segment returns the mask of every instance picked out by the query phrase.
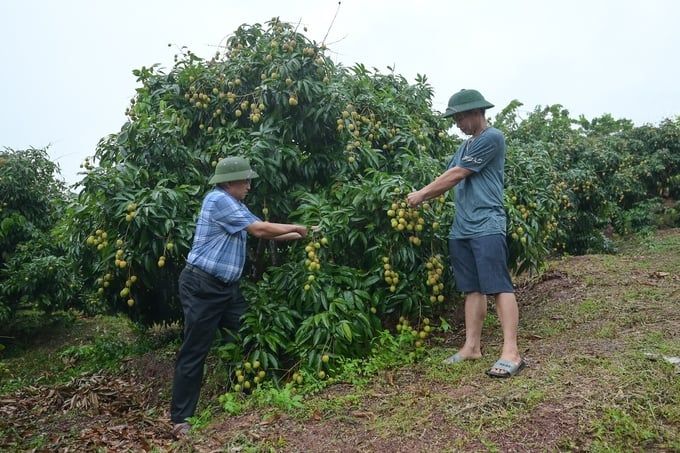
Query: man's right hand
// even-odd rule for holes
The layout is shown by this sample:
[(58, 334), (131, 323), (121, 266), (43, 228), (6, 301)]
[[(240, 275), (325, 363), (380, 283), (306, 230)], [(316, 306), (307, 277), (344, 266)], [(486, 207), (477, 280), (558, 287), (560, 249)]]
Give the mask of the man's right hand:
[(424, 201), (424, 197), (420, 191), (416, 191), (409, 193), (407, 196), (407, 202), (409, 206), (413, 208), (418, 206)]

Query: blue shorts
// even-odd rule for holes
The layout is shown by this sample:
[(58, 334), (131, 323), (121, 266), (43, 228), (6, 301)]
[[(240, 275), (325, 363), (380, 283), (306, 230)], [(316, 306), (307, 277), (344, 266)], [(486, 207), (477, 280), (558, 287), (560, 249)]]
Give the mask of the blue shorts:
[(450, 258), (457, 289), (465, 293), (477, 292), (485, 294), (514, 293), (514, 290), (507, 266), (508, 253), (506, 239), (501, 233), (467, 239), (449, 239)]

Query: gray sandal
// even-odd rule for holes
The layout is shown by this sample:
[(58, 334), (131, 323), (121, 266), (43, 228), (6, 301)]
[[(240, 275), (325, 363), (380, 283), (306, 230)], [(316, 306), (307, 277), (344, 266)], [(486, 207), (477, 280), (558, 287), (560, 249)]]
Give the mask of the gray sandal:
[[(525, 360), (520, 358), (520, 362), (516, 364), (502, 359), (498, 359), (495, 363), (486, 373), (488, 376), (496, 378), (508, 378), (514, 376), (527, 366)], [(493, 372), (494, 368), (502, 370), (502, 372), (494, 371)]]
[(459, 354), (460, 353), (455, 353), (455, 354), (445, 359), (442, 363), (447, 365), (460, 363), (461, 362), (466, 359)]

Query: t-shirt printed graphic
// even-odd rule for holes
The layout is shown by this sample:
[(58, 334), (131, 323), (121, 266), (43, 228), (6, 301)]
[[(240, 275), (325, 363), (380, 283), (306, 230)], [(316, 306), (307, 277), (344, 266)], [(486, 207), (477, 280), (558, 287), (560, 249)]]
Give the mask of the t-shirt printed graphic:
[(464, 239), (494, 234), (506, 234), (506, 216), (503, 203), (504, 171), (505, 154), (506, 148), (504, 137), (500, 131), (491, 127), (484, 130), (479, 136), (468, 139), (459, 147), (448, 168), (459, 166), (473, 172), (454, 187), (456, 214), (449, 237), (456, 239)]

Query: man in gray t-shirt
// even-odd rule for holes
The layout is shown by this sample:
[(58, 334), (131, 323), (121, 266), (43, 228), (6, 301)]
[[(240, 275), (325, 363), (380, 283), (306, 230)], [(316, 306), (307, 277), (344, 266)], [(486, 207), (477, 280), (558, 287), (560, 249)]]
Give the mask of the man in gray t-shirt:
[(451, 263), (458, 290), (465, 293), (465, 312), (466, 342), (457, 353), (446, 359), (444, 363), (457, 363), (462, 361), (481, 358), (481, 331), (486, 312), (486, 296), (492, 294), (495, 298), (497, 311), (503, 332), (504, 340), (500, 358), (486, 373), (492, 377), (511, 377), (526, 366), (517, 348), (518, 308), (507, 266), (506, 217), (503, 202), (505, 147), (504, 137), (500, 131), (487, 125), (485, 109), (493, 107), (477, 90), (461, 90), (450, 98), (444, 117), (453, 117), (456, 124), (463, 133), (471, 136), (458, 149), (446, 171), (425, 187), (408, 194), (407, 199), (410, 206), (417, 206), (424, 201), (439, 196), (455, 186), (456, 213), (449, 237), (449, 244)]
[(450, 163), (448, 169), (459, 167), (469, 170), (473, 173), (473, 177), (466, 177), (454, 186), (454, 190), (456, 205), (456, 214), (449, 237), (453, 239), (464, 239), (495, 234), (505, 235), (506, 229), (506, 217), (503, 200), (505, 149), (504, 137), (500, 131), (491, 127), (486, 127), (476, 136), (471, 137), (460, 146)]

